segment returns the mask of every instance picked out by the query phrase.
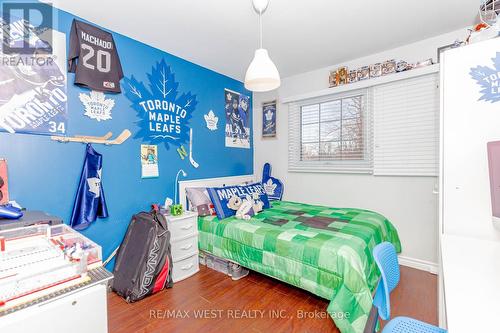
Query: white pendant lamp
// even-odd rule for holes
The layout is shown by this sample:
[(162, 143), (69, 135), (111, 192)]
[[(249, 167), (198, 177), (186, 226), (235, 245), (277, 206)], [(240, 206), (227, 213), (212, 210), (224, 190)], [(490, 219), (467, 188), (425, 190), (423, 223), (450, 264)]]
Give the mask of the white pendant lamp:
[(246, 89), (256, 92), (263, 92), (273, 90), (279, 87), (281, 82), (279, 73), (276, 66), (270, 58), (267, 50), (262, 47), (262, 15), (269, 3), (269, 0), (253, 0), (253, 4), (254, 8), (259, 15), (260, 46), (260, 48), (255, 51), (255, 55), (246, 72), (244, 85)]

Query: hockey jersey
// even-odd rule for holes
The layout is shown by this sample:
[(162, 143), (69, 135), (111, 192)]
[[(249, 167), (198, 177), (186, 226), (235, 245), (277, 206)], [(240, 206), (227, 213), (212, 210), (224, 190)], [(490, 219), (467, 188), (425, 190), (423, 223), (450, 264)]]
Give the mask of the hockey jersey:
[(68, 71), (75, 73), (75, 84), (95, 90), (106, 92), (120, 93), (120, 81), (123, 77), (122, 68), (114, 40), (112, 34), (94, 26), (77, 20), (73, 20), (70, 35), (70, 43), (68, 59)]

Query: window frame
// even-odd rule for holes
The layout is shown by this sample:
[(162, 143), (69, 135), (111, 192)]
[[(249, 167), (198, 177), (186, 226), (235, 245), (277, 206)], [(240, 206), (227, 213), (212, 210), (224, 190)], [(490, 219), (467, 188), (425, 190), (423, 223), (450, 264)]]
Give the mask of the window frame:
[[(357, 95), (347, 96), (316, 103), (306, 104), (300, 106), (300, 127), (301, 135), (300, 137), (301, 161), (309, 161), (313, 162), (324, 161), (341, 161), (345, 160), (354, 161), (365, 160), (366, 149), (363, 146), (362, 154), (362, 158), (343, 158), (342, 155), (345, 155), (344, 148), (344, 143), (353, 140), (344, 139), (343, 133), (344, 125), (344, 121), (355, 120), (359, 120), (361, 124), (361, 137), (364, 145), (365, 128), (364, 124), (365, 120), (364, 119), (365, 113), (363, 109), (366, 96), (362, 93)], [(361, 98), (361, 108), (359, 116), (344, 118), (344, 101), (348, 99), (353, 99), (356, 98)], [(322, 121), (322, 106), (329, 103), (334, 103), (339, 101), (340, 107), (340, 115), (338, 119), (328, 120)], [(338, 130), (339, 132), (338, 139), (326, 140), (322, 140), (322, 125), (327, 124), (328, 123), (338, 123)], [(326, 143), (338, 143), (340, 147), (340, 158), (336, 158), (333, 156), (323, 157), (321, 151), (322, 150), (321, 146)], [(318, 141), (304, 142), (303, 129), (304, 125), (317, 125), (318, 135)], [(303, 120), (304, 108), (318, 105), (318, 119), (319, 120), (304, 124)], [(303, 159), (303, 144), (317, 144), (318, 148), (318, 159)]]
[[(360, 89), (342, 93), (333, 94), (317, 98), (304, 100), (289, 104), (290, 117), (289, 120), (289, 159), (288, 168), (290, 172), (316, 172), (339, 173), (351, 173), (356, 174), (360, 173), (369, 174), (373, 173), (373, 129), (371, 97), (370, 89)], [(321, 114), (318, 115), (318, 134), (319, 156), (317, 160), (302, 160), (302, 108), (304, 107), (318, 104), (318, 112), (321, 113), (321, 105), (329, 102), (340, 101), (357, 96), (361, 97), (362, 108), (360, 117), (362, 122), (363, 150), (363, 159), (343, 159), (321, 158), (320, 154), (321, 140)], [(337, 142), (343, 143), (342, 136)], [(342, 109), (341, 113), (340, 124), (342, 121)], [(295, 133), (298, 129), (298, 135)], [(324, 142), (333, 142), (333, 140)]]

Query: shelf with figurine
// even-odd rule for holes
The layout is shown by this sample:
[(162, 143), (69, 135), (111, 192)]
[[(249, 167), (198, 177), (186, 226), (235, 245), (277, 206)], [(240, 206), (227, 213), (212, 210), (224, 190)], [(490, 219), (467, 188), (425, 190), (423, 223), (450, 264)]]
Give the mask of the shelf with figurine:
[[(287, 97), (281, 99), (281, 103), (287, 103), (341, 93), (367, 88), (387, 83), (439, 72), (439, 64), (432, 64), (431, 59), (418, 63), (418, 66), (411, 66), (412, 70), (397, 71), (397, 62), (391, 62), (391, 64), (381, 64), (379, 69), (376, 65), (374, 71), (380, 70), (381, 74), (380, 76), (370, 78), (370, 66), (363, 67), (362, 66), (360, 76), (365, 77), (354, 82), (347, 83), (324, 89)], [(346, 67), (343, 73), (347, 71)]]
[(351, 70), (350, 71), (346, 65), (330, 72), (329, 81), (329, 87), (331, 88), (366, 80), (411, 70), (416, 68), (420, 68), (431, 65), (433, 64), (432, 59), (428, 59), (412, 64), (402, 60), (397, 61), (393, 59), (381, 63), (377, 63)]

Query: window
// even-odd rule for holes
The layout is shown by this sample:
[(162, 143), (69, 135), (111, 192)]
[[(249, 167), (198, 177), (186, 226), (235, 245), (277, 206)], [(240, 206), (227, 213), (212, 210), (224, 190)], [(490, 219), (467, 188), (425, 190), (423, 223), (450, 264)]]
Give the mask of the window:
[(363, 95), (358, 95), (314, 104), (301, 106), (301, 161), (342, 160), (364, 160), (364, 139), (362, 99)]
[(313, 100), (290, 104), (289, 131), (289, 171), (295, 171), (371, 173), (371, 122), (368, 93), (366, 90), (358, 91), (347, 94), (337, 94)]
[(439, 161), (439, 76), (431, 66), (426, 70), (412, 71), (405, 74), (390, 76), (374, 85), (363, 89), (351, 90), (347, 87), (343, 93), (331, 94), (312, 97), (308, 94), (288, 99), (289, 107), (289, 142), (288, 163), (290, 172), (372, 173), (376, 175), (393, 176), (437, 176)]

